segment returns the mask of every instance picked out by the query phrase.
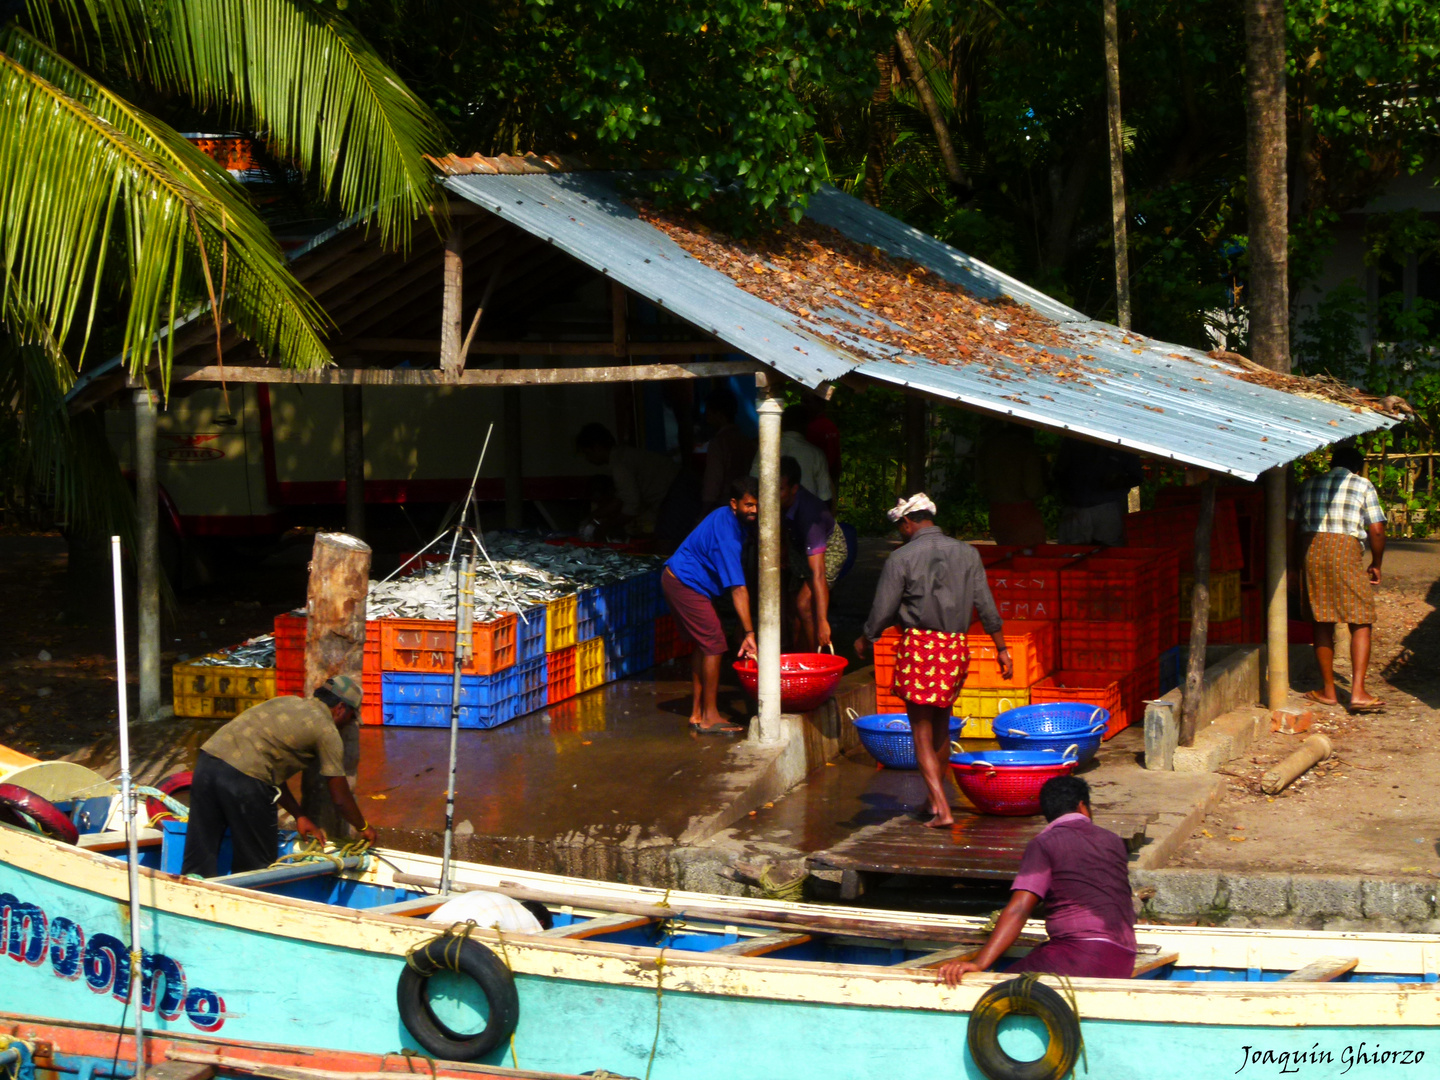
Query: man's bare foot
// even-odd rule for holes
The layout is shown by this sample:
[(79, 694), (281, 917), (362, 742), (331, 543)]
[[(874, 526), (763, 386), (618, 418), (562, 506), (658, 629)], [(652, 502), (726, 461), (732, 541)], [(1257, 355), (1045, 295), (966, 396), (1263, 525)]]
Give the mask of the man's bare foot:
[(953, 817), (948, 813), (944, 815), (938, 815), (923, 823), (924, 827), (935, 829), (949, 829), (953, 827), (954, 823)]
[(1313, 690), (1307, 692), (1303, 695), (1306, 700), (1318, 704), (1333, 706), (1337, 706), (1339, 703), (1337, 698), (1327, 698), (1322, 695), (1320, 691)]

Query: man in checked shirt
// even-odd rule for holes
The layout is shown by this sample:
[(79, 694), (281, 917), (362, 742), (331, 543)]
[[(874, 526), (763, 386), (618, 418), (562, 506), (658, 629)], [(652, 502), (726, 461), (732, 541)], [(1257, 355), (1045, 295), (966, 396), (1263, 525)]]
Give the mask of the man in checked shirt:
[[(1314, 624), (1314, 647), (1323, 682), (1322, 689), (1306, 693), (1308, 700), (1327, 705), (1338, 705), (1334, 681), (1335, 622), (1348, 622), (1351, 635), (1352, 685), (1347, 709), (1351, 714), (1381, 712), (1385, 703), (1366, 691), (1365, 682), (1371, 648), (1371, 631), (1375, 618), (1374, 587), (1380, 584), (1385, 542), (1386, 518), (1374, 485), (1359, 474), (1365, 459), (1353, 443), (1346, 442), (1333, 448), (1331, 471), (1307, 479), (1298, 490), (1289, 513), (1298, 547), (1303, 605)], [(1368, 571), (1362, 565), (1363, 544), (1368, 537), (1372, 557)]]

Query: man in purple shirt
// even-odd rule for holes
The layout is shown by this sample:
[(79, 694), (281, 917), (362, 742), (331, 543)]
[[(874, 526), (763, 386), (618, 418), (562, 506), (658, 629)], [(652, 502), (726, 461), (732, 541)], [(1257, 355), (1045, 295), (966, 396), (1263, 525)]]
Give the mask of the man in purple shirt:
[(1074, 776), (1059, 776), (1045, 782), (1040, 791), (1041, 807), (1049, 825), (1027, 845), (1009, 900), (983, 948), (970, 959), (952, 961), (940, 967), (939, 976), (954, 987), (965, 973), (988, 970), (1017, 939), (1028, 917), (1042, 899), (1046, 905), (1046, 929), (1049, 940), (1006, 968), (1006, 973), (1040, 972), (1073, 977), (1130, 978), (1136, 957), (1135, 920), (1125, 844), (1117, 834), (1093, 824), (1088, 783)]

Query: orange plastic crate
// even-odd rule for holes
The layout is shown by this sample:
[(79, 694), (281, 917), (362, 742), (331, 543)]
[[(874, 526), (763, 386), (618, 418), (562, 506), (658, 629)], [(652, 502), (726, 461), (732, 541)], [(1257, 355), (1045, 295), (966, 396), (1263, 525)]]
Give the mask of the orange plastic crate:
[[(395, 672), (446, 673), (454, 671), (455, 624), (431, 620), (405, 619), (380, 619), (381, 670)], [(490, 675), (511, 667), (516, 661), (516, 616), (511, 612), (496, 619), (474, 624), (472, 631), (472, 655), (462, 668), (463, 674)]]
[(1098, 554), (1080, 561), (1065, 569), (1060, 576), (1060, 617), (1065, 620), (1096, 621), (1130, 621), (1151, 616), (1158, 610), (1161, 569), (1156, 559), (1112, 558)]
[(994, 642), (978, 622), (972, 625), (967, 634), (967, 646), (970, 658), (966, 686), (978, 688), (1002, 688), (1017, 689), (1028, 688), (1052, 673), (1058, 664), (1057, 622), (1016, 620), (1006, 622), (1003, 628), (1005, 641), (1014, 665), (1012, 679), (1002, 679)]
[(1125, 676), (1112, 672), (1087, 672), (1061, 669), (1031, 687), (1031, 704), (1073, 702), (1089, 704), (1106, 710), (1110, 716), (1103, 737), (1109, 738), (1132, 722), (1122, 686)]
[[(276, 695), (299, 695), (303, 693), (306, 616), (288, 613), (276, 616), (274, 624), (276, 647)], [(366, 726), (382, 724), (380, 627), (378, 620), (366, 620), (361, 682), (363, 698), (359, 721)]]
[(877, 714), (898, 713), (906, 713), (908, 704), (903, 700), (886, 691), (881, 689), (877, 685), (876, 694), (876, 710)]
[(898, 628), (892, 626), (883, 631), (880, 639), (873, 643), (873, 660), (875, 671), (875, 683), (877, 688), (888, 690), (893, 684), (895, 660), (895, 653), (899, 643), (901, 634)]
[(547, 704), (555, 704), (575, 696), (577, 692), (577, 679), (576, 660), (577, 646), (573, 645), (550, 653), (546, 656), (547, 674)]

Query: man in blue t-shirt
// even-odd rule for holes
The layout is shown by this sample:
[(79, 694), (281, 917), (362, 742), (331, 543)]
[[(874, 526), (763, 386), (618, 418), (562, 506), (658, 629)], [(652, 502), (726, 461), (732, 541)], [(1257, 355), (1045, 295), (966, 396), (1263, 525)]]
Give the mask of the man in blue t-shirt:
[(662, 590), (682, 635), (697, 646), (692, 654), (693, 705), (689, 723), (693, 731), (704, 733), (734, 733), (744, 729), (724, 720), (718, 711), (717, 698), (721, 657), (727, 650), (727, 641), (714, 601), (727, 590), (745, 634), (739, 650), (739, 657), (755, 656), (756, 648), (752, 618), (741, 554), (746, 530), (755, 523), (758, 512), (758, 484), (752, 476), (734, 481), (729, 502), (708, 514), (671, 555), (661, 576)]

